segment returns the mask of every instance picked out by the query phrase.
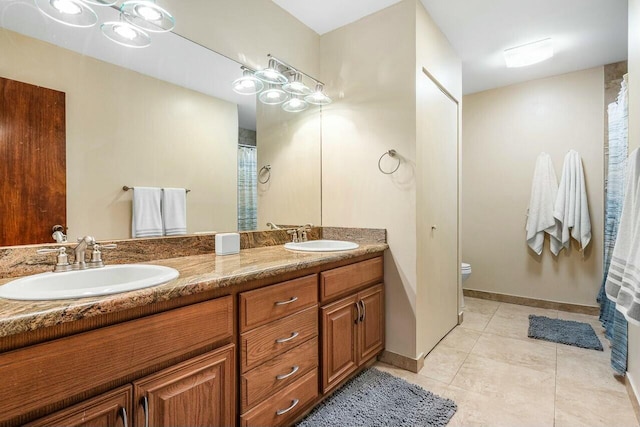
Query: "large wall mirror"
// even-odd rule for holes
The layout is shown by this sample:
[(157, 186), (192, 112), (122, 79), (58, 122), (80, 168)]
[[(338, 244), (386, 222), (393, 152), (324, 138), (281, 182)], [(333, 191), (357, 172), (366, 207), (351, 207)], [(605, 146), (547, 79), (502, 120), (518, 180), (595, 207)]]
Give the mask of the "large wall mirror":
[[(15, 131), (15, 115), (0, 110), (0, 153), (7, 156), (0, 165), (5, 183), (0, 183), (1, 198), (5, 207), (17, 197), (30, 197), (30, 204), (39, 205), (38, 195), (56, 183), (45, 181), (34, 188), (35, 177), (47, 177), (51, 169), (64, 169), (64, 222), (70, 242), (83, 235), (93, 235), (98, 239), (125, 239), (131, 237), (132, 191), (123, 191), (123, 186), (173, 187), (187, 188), (187, 234), (268, 228), (267, 223), (290, 225), (321, 222), (320, 166), (321, 112), (317, 106), (300, 113), (287, 113), (279, 107), (256, 103), (256, 98), (235, 94), (230, 84), (242, 75), (241, 64), (173, 33), (154, 34), (150, 47), (134, 49), (117, 45), (102, 35), (99, 24), (91, 28), (76, 28), (57, 23), (43, 15), (31, 0), (0, 1), (0, 77), (64, 93), (64, 159), (56, 158), (48, 139), (39, 149), (40, 161), (11, 171), (20, 138), (8, 139), (9, 130)], [(33, 243), (53, 243), (51, 236), (53, 223), (38, 224), (37, 214), (31, 214), (27, 227), (43, 228), (45, 237), (38, 241), (12, 242), (0, 240), (0, 246)], [(54, 118), (53, 108), (49, 105), (28, 105), (46, 123)], [(118, 13), (113, 7), (98, 8), (99, 22), (118, 20)], [(0, 227), (7, 227), (15, 217), (27, 212), (8, 214), (0, 209)], [(16, 108), (16, 99), (5, 99), (2, 105), (9, 111)], [(24, 96), (5, 90), (0, 95), (24, 100)]]

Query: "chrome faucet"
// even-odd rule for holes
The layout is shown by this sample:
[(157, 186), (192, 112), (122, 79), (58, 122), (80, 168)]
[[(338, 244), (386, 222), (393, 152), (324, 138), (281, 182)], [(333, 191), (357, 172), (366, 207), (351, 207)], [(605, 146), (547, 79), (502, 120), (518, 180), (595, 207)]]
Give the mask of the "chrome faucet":
[(298, 230), (299, 229), (291, 229), (286, 231), (290, 235), (292, 235), (292, 242), (295, 243), (299, 243)]
[(272, 222), (268, 222), (266, 225), (272, 230), (278, 230), (282, 228)]
[(87, 268), (87, 265), (85, 261), (85, 256), (87, 247), (95, 245), (95, 238), (91, 236), (85, 236), (82, 238), (78, 238), (78, 245), (74, 249), (74, 262), (72, 265), (73, 270), (83, 270)]
[(311, 231), (311, 229), (313, 225), (309, 223), (301, 227), (296, 230), (298, 235), (300, 236), (300, 237), (299, 241), (304, 242), (308, 241), (307, 234), (307, 233)]

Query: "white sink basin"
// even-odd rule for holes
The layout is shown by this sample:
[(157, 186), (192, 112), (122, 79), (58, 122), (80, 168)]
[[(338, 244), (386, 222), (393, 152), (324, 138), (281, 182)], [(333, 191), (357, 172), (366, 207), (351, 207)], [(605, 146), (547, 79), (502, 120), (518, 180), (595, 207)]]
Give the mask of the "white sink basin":
[(0, 286), (0, 297), (15, 300), (51, 300), (88, 297), (112, 294), (140, 289), (165, 283), (178, 277), (180, 272), (170, 267), (152, 265), (130, 264), (128, 265), (114, 265), (101, 268), (57, 273), (50, 272), (38, 274), (17, 279)]
[(315, 240), (305, 242), (293, 243), (291, 242), (284, 245), (285, 249), (293, 250), (297, 251), (314, 252), (343, 251), (356, 249), (360, 246), (356, 243), (346, 241), (330, 240)]

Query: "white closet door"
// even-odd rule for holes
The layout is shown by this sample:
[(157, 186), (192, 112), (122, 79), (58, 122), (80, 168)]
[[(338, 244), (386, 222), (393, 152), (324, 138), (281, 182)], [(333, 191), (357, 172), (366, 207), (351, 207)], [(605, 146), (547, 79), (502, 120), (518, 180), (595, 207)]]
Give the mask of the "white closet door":
[(458, 289), (460, 264), (458, 258), (458, 186), (459, 122), (458, 103), (426, 73), (422, 73), (417, 83), (417, 203), (417, 285), (416, 294), (417, 344), (418, 354), (426, 355), (452, 329), (458, 324)]

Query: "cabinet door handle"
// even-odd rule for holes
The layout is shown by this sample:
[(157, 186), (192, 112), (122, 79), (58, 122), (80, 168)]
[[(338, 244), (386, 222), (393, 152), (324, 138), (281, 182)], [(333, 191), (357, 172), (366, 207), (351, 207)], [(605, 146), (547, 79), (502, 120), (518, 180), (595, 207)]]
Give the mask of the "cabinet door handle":
[(295, 296), (290, 299), (286, 301), (279, 301), (275, 302), (276, 307), (277, 306), (286, 305), (294, 302), (298, 300), (298, 298), (299, 297)]
[(290, 341), (296, 338), (299, 334), (298, 332), (293, 332), (291, 336), (287, 338), (280, 338), (275, 340), (276, 343), (282, 343)]
[(299, 366), (295, 365), (296, 366), (293, 366), (291, 373), (278, 375), (276, 377), (277, 380), (282, 380), (288, 378), (293, 375), (299, 370)]
[(123, 421), (123, 427), (128, 427), (128, 417), (127, 412), (125, 407), (121, 407), (120, 410), (120, 416), (122, 417)]
[(299, 403), (299, 399), (294, 399), (292, 402), (291, 406), (287, 407), (289, 408), (278, 410), (276, 411), (276, 415), (280, 416), (288, 412), (294, 408)]
[(360, 302), (362, 306), (362, 317), (360, 319), (361, 323), (362, 322), (365, 320), (366, 316), (366, 306), (364, 300), (360, 300)]
[(359, 301), (355, 303), (357, 310), (357, 316), (354, 323), (356, 324), (359, 323), (361, 316), (362, 313), (361, 312), (360, 301)]
[(147, 396), (143, 396), (142, 401), (143, 410), (144, 414), (145, 424), (144, 422), (144, 427), (149, 427), (149, 415), (148, 404), (148, 400)]

